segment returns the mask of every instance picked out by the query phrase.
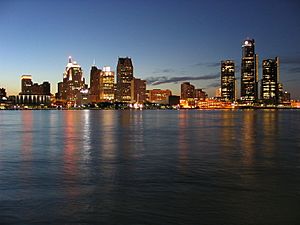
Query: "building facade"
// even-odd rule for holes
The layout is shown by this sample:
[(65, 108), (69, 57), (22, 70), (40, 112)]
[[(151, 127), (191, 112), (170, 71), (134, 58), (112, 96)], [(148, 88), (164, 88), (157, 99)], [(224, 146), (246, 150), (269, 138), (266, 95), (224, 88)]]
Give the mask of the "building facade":
[(262, 65), (262, 70), (261, 91), (261, 98), (263, 102), (267, 104), (271, 104), (275, 105), (279, 103), (279, 72), (279, 58), (275, 56), (275, 59), (267, 59), (263, 60)]
[(14, 101), (15, 104), (26, 105), (31, 106), (46, 105), (50, 105), (51, 103), (50, 99), (51, 99), (50, 87), (50, 83), (46, 81), (41, 84), (35, 83), (32, 82), (32, 76), (30, 75), (22, 75), (21, 78), (21, 91), (19, 95), (15, 96)]
[(0, 104), (6, 102), (7, 100), (7, 96), (6, 89), (2, 88), (0, 88)]
[(100, 77), (101, 69), (98, 69), (94, 64), (91, 68), (90, 73), (90, 99), (92, 103), (95, 103), (100, 102)]
[(57, 96), (58, 96), (63, 100), (67, 102), (69, 106), (74, 106), (76, 102), (76, 97), (79, 92), (83, 89), (86, 89), (85, 80), (83, 76), (83, 72), (80, 65), (78, 65), (70, 56), (65, 70), (65, 71), (63, 75), (63, 80), (59, 85), (59, 92)]
[(196, 100), (201, 101), (205, 101), (208, 96), (206, 92), (201, 89), (195, 89), (195, 96)]
[(139, 78), (134, 78), (131, 82), (131, 96), (132, 102), (135, 102), (142, 103), (146, 101), (146, 80), (138, 79)]
[(242, 101), (252, 103), (258, 100), (258, 57), (255, 53), (255, 43), (254, 39), (248, 39), (246, 40), (245, 40), (242, 46), (242, 53), (241, 74), (241, 99)]
[(151, 90), (147, 90), (147, 99), (149, 102), (156, 103), (167, 103), (168, 101), (169, 96), (173, 95), (172, 94), (171, 90), (167, 89), (166, 90), (158, 89), (155, 89)]
[(99, 78), (99, 89), (100, 93), (99, 98), (100, 96), (100, 102), (113, 102), (115, 97), (115, 91), (114, 87), (115, 79), (115, 74), (111, 69), (110, 67), (106, 66), (107, 67), (102, 67), (104, 68), (100, 71)]
[(233, 61), (231, 60), (224, 60), (226, 61), (221, 61), (221, 98), (226, 101), (234, 101), (235, 99), (235, 65)]
[(117, 88), (116, 97), (117, 101), (121, 102), (125, 102), (129, 103), (132, 102), (131, 95), (131, 82), (134, 78), (133, 73), (133, 66), (131, 58), (125, 57), (127, 58), (120, 58), (118, 59), (117, 70)]
[(186, 100), (190, 99), (195, 98), (195, 86), (191, 84), (189, 83), (191, 82), (185, 82), (181, 84), (181, 99)]

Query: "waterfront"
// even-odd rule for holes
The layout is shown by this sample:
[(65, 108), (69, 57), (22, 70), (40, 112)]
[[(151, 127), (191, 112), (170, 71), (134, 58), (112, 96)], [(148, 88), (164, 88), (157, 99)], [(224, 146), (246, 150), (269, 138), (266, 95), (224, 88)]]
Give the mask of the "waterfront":
[(296, 110), (174, 110), (167, 111), (157, 110), (138, 111), (124, 110), (40, 111), (0, 111), (0, 221), (5, 224), (94, 224), (98, 223), (109, 224), (262, 224), (295, 224), (299, 221), (300, 181), (300, 112)]

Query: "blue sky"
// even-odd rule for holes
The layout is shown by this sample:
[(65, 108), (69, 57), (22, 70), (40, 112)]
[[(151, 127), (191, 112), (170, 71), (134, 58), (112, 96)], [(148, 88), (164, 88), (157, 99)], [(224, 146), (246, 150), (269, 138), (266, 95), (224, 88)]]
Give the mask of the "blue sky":
[[(0, 5), (0, 87), (6, 88), (9, 94), (17, 94), (20, 90), (20, 75), (25, 74), (32, 74), (34, 82), (40, 83), (47, 80), (51, 82), (53, 94), (56, 90), (57, 83), (62, 80), (62, 76), (69, 54), (83, 67), (85, 77), (89, 84), (89, 70), (95, 58), (97, 67), (110, 66), (115, 70), (118, 57), (128, 56), (132, 58), (134, 65), (134, 75), (139, 78), (153, 80), (167, 80), (176, 77), (217, 77), (213, 79), (190, 80), (197, 88), (204, 88), (212, 97), (220, 80), (216, 75), (220, 73), (219, 63), (223, 59), (234, 59), (237, 67), (236, 77), (240, 77), (241, 42), (247, 37), (254, 38), (256, 42), (256, 52), (259, 56), (259, 60), (279, 56), (281, 60), (281, 74), (280, 79), (285, 89), (291, 92), (293, 98), (300, 99), (300, 48), (299, 44), (300, 36), (300, 4), (297, 0), (277, 1), (215, 1), (172, 0), (156, 1), (121, 0), (101, 1), (84, 0), (63, 1), (13, 0), (5, 1), (1, 0)], [(171, 88), (175, 95), (180, 93), (180, 83), (167, 83), (159, 85), (149, 85), (148, 88)], [(261, 78), (261, 67), (258, 74)]]

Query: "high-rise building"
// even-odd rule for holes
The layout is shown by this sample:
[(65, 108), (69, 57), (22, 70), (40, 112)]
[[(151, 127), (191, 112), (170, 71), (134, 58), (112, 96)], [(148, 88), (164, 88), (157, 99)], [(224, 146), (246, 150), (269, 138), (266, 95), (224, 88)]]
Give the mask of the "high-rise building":
[(258, 57), (255, 53), (255, 43), (254, 39), (248, 39), (246, 40), (245, 40), (242, 46), (242, 53), (241, 74), (241, 99), (242, 101), (252, 103), (258, 100)]
[(235, 65), (233, 61), (231, 60), (224, 60), (226, 61), (221, 61), (221, 98), (226, 101), (234, 101), (235, 99)]
[(94, 64), (91, 68), (90, 73), (90, 99), (92, 103), (95, 103), (100, 102), (100, 77), (101, 69), (98, 69)]
[(58, 96), (60, 96), (62, 100), (64, 100), (68, 102), (68, 104), (72, 106), (75, 105), (76, 99), (77, 94), (83, 89), (86, 89), (85, 80), (83, 76), (83, 73), (80, 65), (79, 65), (74, 61), (72, 59), (70, 55), (64, 74), (63, 75), (63, 80), (61, 85), (60, 83), (60, 86)]
[(113, 102), (114, 100), (114, 92), (115, 92), (114, 88), (115, 78), (115, 74), (111, 69), (111, 68), (107, 66), (102, 68), (104, 69), (101, 71), (100, 72), (99, 80), (100, 100), (102, 102)]
[(278, 92), (279, 86), (278, 87), (279, 77), (279, 58), (275, 56), (275, 59), (267, 59), (263, 60), (262, 65), (262, 70), (261, 91), (261, 99), (267, 104), (278, 104), (279, 96), (279, 90)]
[(133, 102), (137, 102), (142, 103), (146, 101), (146, 80), (145, 80), (134, 78), (131, 82), (131, 98)]
[(50, 89), (50, 83), (46, 81), (41, 84), (35, 83), (32, 82), (32, 76), (30, 75), (22, 75), (21, 78), (21, 91), (19, 95), (15, 96), (15, 98), (14, 102), (17, 104), (32, 106), (45, 105), (50, 105), (50, 100), (51, 96)]
[(189, 83), (191, 82), (185, 82), (181, 84), (181, 99), (186, 100), (188, 99), (195, 98), (195, 86), (191, 84)]
[(41, 84), (35, 83), (32, 82), (32, 76), (30, 75), (22, 75), (21, 78), (21, 90), (20, 95), (51, 95), (50, 90), (50, 83), (46, 81)]
[(19, 94), (31, 94), (32, 90), (31, 89), (33, 84), (32, 80), (32, 76), (30, 75), (22, 75), (21, 78), (21, 93)]
[(127, 58), (120, 58), (118, 59), (117, 70), (117, 91), (116, 95), (117, 97), (117, 101), (124, 102), (128, 102), (128, 103), (132, 101), (131, 96), (131, 82), (133, 79), (134, 78), (133, 73), (133, 66), (131, 58), (125, 57)]

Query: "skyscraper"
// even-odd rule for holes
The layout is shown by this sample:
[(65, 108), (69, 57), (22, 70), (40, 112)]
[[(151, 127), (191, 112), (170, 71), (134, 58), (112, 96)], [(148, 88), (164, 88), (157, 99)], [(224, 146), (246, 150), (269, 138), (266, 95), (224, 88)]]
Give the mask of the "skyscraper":
[(21, 78), (21, 90), (20, 95), (51, 95), (50, 90), (50, 83), (46, 81), (41, 84), (35, 83), (32, 82), (32, 76), (30, 75), (22, 75)]
[(138, 79), (139, 78), (135, 78), (130, 82), (132, 82), (131, 87), (131, 97), (132, 101), (140, 103), (142, 103), (146, 101), (146, 80)]
[(191, 82), (185, 82), (181, 84), (181, 99), (188, 100), (189, 98), (192, 99), (190, 98), (195, 98), (195, 86), (191, 84), (189, 83)]
[(242, 53), (241, 74), (241, 100), (245, 102), (252, 102), (252, 103), (258, 100), (258, 69), (257, 71), (258, 65), (258, 57), (255, 53), (255, 43), (254, 39), (248, 39), (246, 40), (245, 40), (242, 46)]
[(99, 81), (100, 99), (101, 102), (113, 102), (114, 100), (114, 88), (115, 74), (111, 69), (111, 68), (107, 66), (102, 68), (104, 69), (101, 71), (100, 72)]
[(50, 83), (46, 81), (41, 84), (35, 83), (32, 82), (32, 76), (30, 75), (22, 75), (21, 78), (21, 90), (20, 94), (15, 97), (15, 104), (27, 105), (28, 106), (50, 105), (50, 99), (51, 95), (50, 90)]
[(128, 103), (132, 101), (131, 96), (131, 82), (133, 79), (134, 78), (133, 73), (133, 66), (131, 58), (125, 57), (127, 58), (120, 58), (118, 59), (117, 70), (117, 91), (116, 95), (117, 97), (117, 101), (124, 102), (128, 102)]
[(100, 77), (101, 69), (98, 69), (94, 64), (91, 68), (90, 73), (90, 99), (92, 103), (95, 103), (100, 102)]
[(235, 99), (235, 65), (233, 61), (231, 60), (227, 60), (225, 61), (221, 61), (221, 96), (223, 100), (230, 101), (234, 101)]
[(261, 92), (261, 99), (267, 104), (278, 104), (279, 96), (278, 90), (279, 88), (279, 83), (278, 85), (279, 79), (279, 58), (275, 56), (275, 59), (267, 59), (263, 60), (262, 67), (262, 71)]
[(61, 98), (69, 103), (69, 105), (74, 105), (76, 101), (76, 96), (81, 90), (86, 88), (85, 81), (82, 70), (80, 65), (79, 65), (74, 61), (72, 59), (70, 55), (64, 74), (63, 75), (63, 81), (59, 89), (60, 93), (57, 95), (62, 97)]
[(33, 84), (32, 80), (32, 76), (30, 75), (22, 75), (21, 78), (21, 93), (19, 94), (31, 94), (32, 90), (31, 92), (31, 88)]

